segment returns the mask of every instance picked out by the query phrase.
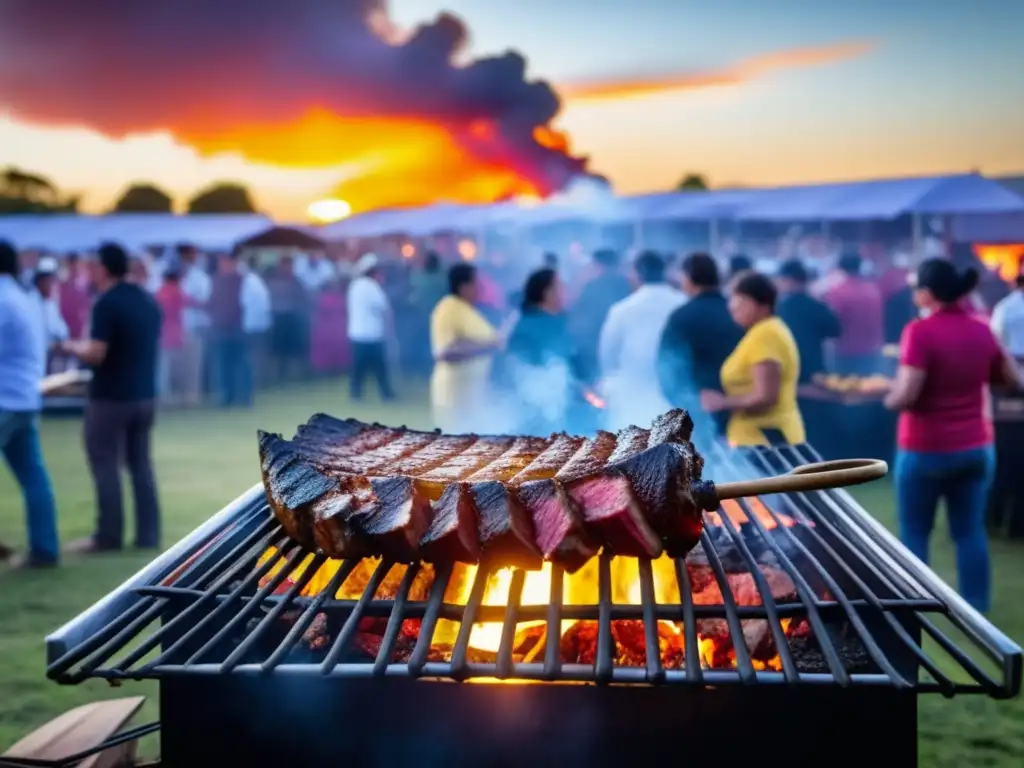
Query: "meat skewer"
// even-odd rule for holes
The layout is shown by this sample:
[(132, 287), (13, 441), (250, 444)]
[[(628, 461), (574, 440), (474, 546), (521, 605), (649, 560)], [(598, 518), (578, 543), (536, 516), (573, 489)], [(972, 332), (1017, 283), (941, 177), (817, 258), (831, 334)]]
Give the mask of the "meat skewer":
[(266, 432), (259, 432), (261, 467), (269, 505), (287, 534), (307, 549), (318, 549), (333, 559), (384, 554), (402, 561), (480, 562), (534, 569), (547, 559), (574, 573), (603, 547), (615, 554), (654, 558), (665, 552), (682, 557), (700, 540), (704, 511), (716, 510), (721, 499), (794, 490), (805, 491), (869, 481), (887, 473), (884, 462), (840, 462), (804, 466), (785, 476), (716, 486), (702, 479), (703, 460), (689, 440), (694, 425), (685, 411), (676, 409), (656, 418), (649, 430), (635, 427), (585, 438), (559, 433), (549, 438), (439, 434), (314, 415), (290, 441)]

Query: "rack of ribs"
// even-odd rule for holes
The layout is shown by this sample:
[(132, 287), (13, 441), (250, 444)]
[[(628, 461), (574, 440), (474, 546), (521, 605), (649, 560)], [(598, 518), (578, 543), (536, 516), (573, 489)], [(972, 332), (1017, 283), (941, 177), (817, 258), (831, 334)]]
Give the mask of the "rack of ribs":
[(258, 434), (261, 468), (269, 505), (287, 534), (303, 546), (335, 558), (385, 555), (404, 561), (488, 563), (534, 569), (547, 559), (574, 573), (603, 547), (616, 554), (642, 557), (683, 556), (698, 542), (703, 526), (702, 510), (718, 508), (714, 485), (700, 480), (704, 462), (690, 441), (693, 424), (687, 412), (676, 409), (656, 418), (649, 430), (630, 426), (616, 434), (600, 431), (592, 439), (560, 433), (548, 437), (453, 435), (396, 428), (318, 414), (300, 427), (292, 441), (263, 431)]

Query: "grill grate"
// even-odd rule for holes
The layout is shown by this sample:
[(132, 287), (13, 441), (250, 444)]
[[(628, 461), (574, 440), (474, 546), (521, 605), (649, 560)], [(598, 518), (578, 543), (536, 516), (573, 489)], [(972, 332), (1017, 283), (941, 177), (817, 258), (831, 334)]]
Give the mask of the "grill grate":
[[(746, 500), (738, 502), (747, 519), (742, 527), (721, 509), (701, 537), (702, 548), (722, 596), (722, 605), (696, 604), (684, 559), (673, 562), (680, 597), (677, 604), (658, 603), (652, 562), (637, 561), (641, 599), (634, 606), (612, 601), (612, 557), (603, 553), (598, 558), (598, 600), (588, 605), (565, 604), (562, 569), (553, 566), (547, 604), (523, 604), (524, 572), (513, 570), (507, 602), (501, 606), (483, 604), (491, 568), (478, 566), (465, 605), (444, 602), (454, 567), (438, 566), (425, 601), (409, 598), (421, 564), (408, 566), (392, 600), (374, 599), (379, 588), (398, 563), (381, 559), (357, 600), (334, 597), (361, 561), (345, 560), (324, 589), (311, 598), (300, 594), (326, 559), (319, 555), (282, 591), (285, 581), (306, 556), (283, 532), (255, 489), (249, 499), (163, 556), (146, 571), (48, 639), (49, 677), (70, 685), (92, 677), (113, 680), (204, 674), (277, 674), (358, 677), (491, 678), (573, 682), (714, 685), (773, 683), (883, 686), (951, 695), (973, 691), (1004, 699), (1018, 693), (1021, 679), (1021, 649), (1000, 633), (906, 551), (845, 492), (815, 492), (772, 497), (763, 506), (775, 526), (767, 525)], [(658, 621), (681, 622), (686, 649), (698, 649), (697, 620), (725, 619), (734, 642), (735, 666), (731, 669), (705, 668), (691, 652), (680, 669), (665, 667), (659, 647)], [(558, 642), (548, 640), (542, 659), (516, 662), (513, 651), (517, 625), (526, 621), (545, 622), (547, 638), (559, 638), (564, 620), (597, 621), (596, 661), (592, 664), (563, 663)], [(708, 462), (723, 480), (776, 473), (819, 458), (808, 446), (732, 451), (716, 445)], [(787, 640), (783, 619), (806, 619), (827, 671), (802, 671)], [(642, 621), (647, 659), (641, 667), (616, 664), (613, 621)], [(743, 638), (744, 621), (766, 620), (778, 657), (780, 670), (758, 669)], [(322, 612), (340, 624), (323, 659), (312, 662), (295, 660), (303, 636)], [(353, 663), (348, 656), (363, 618), (387, 618), (379, 650), (372, 662)], [(728, 583), (723, 549), (744, 562), (759, 592), (761, 605), (739, 605)], [(798, 601), (777, 603), (751, 547), (769, 553), (795, 586)], [(476, 622), (501, 623), (501, 640), (493, 663), (471, 660), (470, 636)], [(837, 625), (845, 626), (870, 661), (870, 671), (850, 671), (833, 636)], [(430, 651), (441, 618), (461, 622), (449, 661), (431, 660)], [(421, 619), (418, 637), (407, 662), (392, 662), (404, 620)], [(295, 619), (281, 640), (270, 641), (287, 616)], [(278, 553), (260, 564), (259, 557), (272, 545)]]

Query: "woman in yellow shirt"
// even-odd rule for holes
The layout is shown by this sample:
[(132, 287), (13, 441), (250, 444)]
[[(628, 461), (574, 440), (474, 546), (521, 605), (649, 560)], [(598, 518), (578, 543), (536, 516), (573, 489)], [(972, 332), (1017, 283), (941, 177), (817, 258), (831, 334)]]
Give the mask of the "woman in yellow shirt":
[(456, 434), (480, 431), (484, 414), (493, 404), (490, 394), (490, 372), (493, 354), (503, 347), (503, 337), (474, 306), (477, 295), (477, 276), (475, 266), (458, 263), (449, 270), (449, 294), (437, 303), (430, 317), (431, 347), (435, 363), (431, 380), (431, 401), (434, 424), (445, 433)]
[(774, 313), (777, 291), (769, 278), (756, 272), (747, 272), (735, 282), (729, 302), (729, 309), (736, 322), (745, 329), (745, 335), (721, 368), (721, 381), (724, 392), (706, 390), (701, 393), (702, 407), (709, 412), (730, 411), (726, 436), (731, 445), (757, 445), (770, 443), (765, 431), (778, 432), (790, 445), (805, 442), (804, 424), (797, 404), (797, 393), (800, 365), (798, 349), (789, 328)]

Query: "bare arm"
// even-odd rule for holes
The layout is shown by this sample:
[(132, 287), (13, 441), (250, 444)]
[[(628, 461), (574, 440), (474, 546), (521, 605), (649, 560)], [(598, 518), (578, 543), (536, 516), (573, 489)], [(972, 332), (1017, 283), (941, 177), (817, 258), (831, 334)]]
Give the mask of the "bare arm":
[(990, 375), (990, 381), (993, 386), (1019, 391), (1024, 390), (1024, 376), (1019, 366), (1013, 357), (1003, 348), (1001, 357), (996, 364)]
[(439, 362), (445, 362), (452, 363), (465, 361), (495, 353), (500, 347), (500, 342), (496, 341), (486, 342), (479, 342), (466, 339), (459, 339), (454, 342), (434, 358)]
[(64, 352), (76, 357), (88, 366), (96, 366), (102, 363), (106, 356), (108, 348), (107, 343), (93, 339), (82, 339), (68, 341), (63, 344), (61, 348)]
[(925, 381), (926, 375), (924, 370), (903, 364), (899, 366), (892, 387), (884, 400), (885, 407), (894, 411), (904, 410), (912, 406), (917, 400), (920, 395)]
[(778, 401), (781, 384), (781, 367), (779, 363), (772, 361), (764, 361), (753, 366), (752, 372), (753, 386), (749, 393), (724, 398), (724, 410), (741, 411), (753, 414), (763, 413), (774, 407)]

